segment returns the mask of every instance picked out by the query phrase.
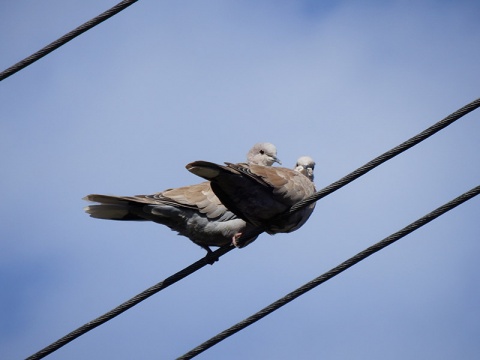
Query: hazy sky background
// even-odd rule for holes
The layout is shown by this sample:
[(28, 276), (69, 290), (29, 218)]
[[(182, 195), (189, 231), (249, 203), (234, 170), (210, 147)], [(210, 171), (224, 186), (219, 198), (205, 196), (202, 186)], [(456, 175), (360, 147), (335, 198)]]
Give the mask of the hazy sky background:
[[(480, 96), (480, 5), (470, 1), (360, 1), (161, 1), (143, 0), (0, 83), (0, 151), (2, 202), (0, 209), (0, 359), (22, 359), (204, 256), (204, 250), (159, 224), (99, 221), (84, 214), (82, 197), (90, 193), (126, 195), (149, 193), (202, 181), (183, 167), (193, 160), (242, 162), (248, 149), (259, 140), (273, 142), (284, 165), (291, 168), (299, 156), (310, 155), (316, 160), (316, 187), (321, 189)], [(272, 236), (264, 234), (247, 248), (230, 252), (214, 265), (199, 271), (53, 353), (48, 359), (168, 359), (177, 357), (352, 256), (478, 184), (480, 177), (480, 110), (474, 111), (438, 134), (317, 203), (311, 219), (297, 232)], [(477, 359), (480, 352), (480, 215), (480, 197), (466, 203), (200, 355), (200, 359)], [(115, 0), (27, 1), (0, 2), (0, 71), (10, 66), (119, 2)]]

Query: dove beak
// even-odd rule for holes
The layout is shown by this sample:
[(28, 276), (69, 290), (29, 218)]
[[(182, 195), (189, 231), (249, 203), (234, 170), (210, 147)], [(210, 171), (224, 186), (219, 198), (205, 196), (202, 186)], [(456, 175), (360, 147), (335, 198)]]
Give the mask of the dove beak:
[(277, 164), (281, 165), (282, 164), (281, 160), (274, 156), (273, 158), (272, 156), (273, 162), (279, 163)]

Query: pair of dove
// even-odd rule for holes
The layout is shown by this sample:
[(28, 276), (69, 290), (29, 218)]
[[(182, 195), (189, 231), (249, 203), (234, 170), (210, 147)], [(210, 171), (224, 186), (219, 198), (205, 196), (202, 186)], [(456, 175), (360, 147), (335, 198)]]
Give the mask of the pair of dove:
[(268, 143), (258, 143), (247, 153), (247, 163), (220, 165), (204, 161), (196, 161), (185, 166), (189, 171), (209, 181), (194, 185), (170, 189), (150, 195), (116, 196), (93, 194), (86, 196), (84, 200), (95, 202), (100, 204), (87, 206), (84, 210), (93, 218), (117, 220), (151, 221), (162, 224), (188, 238), (211, 254), (210, 246), (221, 246), (232, 243), (238, 247), (243, 247), (252, 242), (264, 231), (270, 234), (295, 231), (305, 223), (313, 211), (315, 203), (291, 214), (277, 218), (292, 206), (315, 192), (313, 180), (314, 160), (306, 156), (299, 158), (293, 170), (281, 167), (270, 167), (276, 162), (280, 164), (275, 145)]

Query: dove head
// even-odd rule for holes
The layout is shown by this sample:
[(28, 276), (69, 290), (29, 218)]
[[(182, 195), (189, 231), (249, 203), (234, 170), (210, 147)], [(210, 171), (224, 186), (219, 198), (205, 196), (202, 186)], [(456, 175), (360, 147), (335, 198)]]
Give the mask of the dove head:
[(312, 182), (314, 178), (313, 170), (314, 172), (315, 162), (311, 157), (307, 156), (303, 156), (298, 159), (294, 170), (299, 172), (308, 177)]
[(265, 166), (270, 166), (276, 162), (280, 164), (282, 163), (277, 157), (277, 150), (274, 144), (268, 143), (257, 143), (250, 150), (247, 155), (247, 161), (249, 164), (253, 164)]

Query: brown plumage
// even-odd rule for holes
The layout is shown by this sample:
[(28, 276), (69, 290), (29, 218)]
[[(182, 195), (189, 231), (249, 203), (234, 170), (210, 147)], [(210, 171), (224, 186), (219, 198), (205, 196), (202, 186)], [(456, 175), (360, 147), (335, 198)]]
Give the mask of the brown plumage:
[[(200, 246), (210, 252), (209, 246), (220, 246), (231, 243), (237, 245), (237, 241), (241, 236), (242, 240), (241, 246), (245, 246), (255, 240), (261, 232), (254, 226), (237, 217), (222, 204), (211, 188), (209, 182), (204, 182), (199, 184), (166, 190), (152, 195), (116, 196), (93, 194), (86, 196), (85, 200), (99, 203), (100, 204), (87, 206), (84, 210), (94, 218), (116, 220), (151, 221), (168, 226), (171, 229), (187, 237)], [(258, 143), (247, 153), (247, 160), (251, 163), (261, 164), (268, 166), (279, 161), (276, 156), (276, 149), (273, 144), (265, 143)]]
[(278, 218), (278, 216), (285, 213), (290, 207), (314, 193), (315, 189), (313, 178), (314, 161), (309, 157), (301, 157), (298, 161), (294, 170), (278, 167), (269, 167), (253, 164), (232, 164), (220, 165), (203, 161), (197, 161), (187, 165), (188, 170), (197, 175), (211, 181), (211, 187), (222, 203), (232, 212), (249, 223), (266, 231), (271, 234), (294, 231), (303, 225), (314, 210), (315, 204), (309, 206), (285, 217)]

